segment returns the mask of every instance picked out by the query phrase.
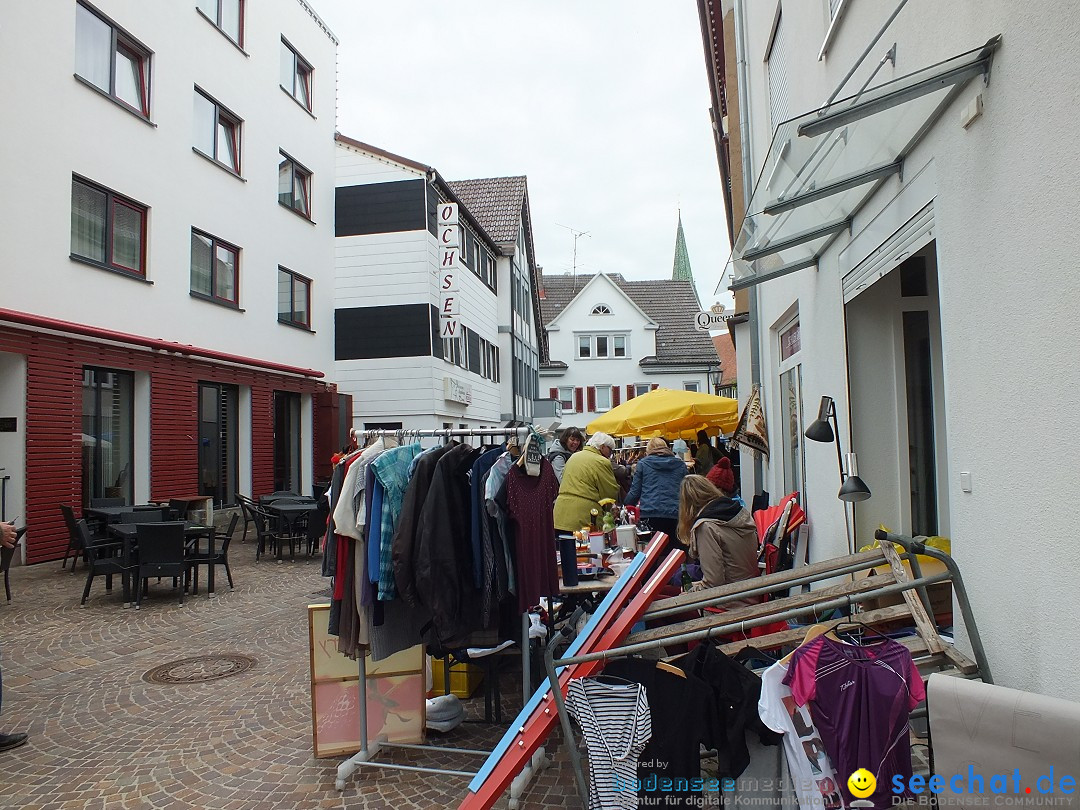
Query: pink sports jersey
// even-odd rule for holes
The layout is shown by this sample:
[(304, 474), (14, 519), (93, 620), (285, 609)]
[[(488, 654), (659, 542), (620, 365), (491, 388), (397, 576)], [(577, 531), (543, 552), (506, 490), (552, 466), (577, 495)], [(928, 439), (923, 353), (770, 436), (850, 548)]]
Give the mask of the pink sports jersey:
[(788, 685), (797, 704), (809, 705), (812, 717), (839, 778), (846, 804), (854, 798), (847, 790), (846, 777), (861, 767), (871, 771), (878, 781), (877, 791), (869, 797), (875, 808), (889, 808), (894, 801), (889, 782), (896, 773), (902, 775), (906, 785), (912, 771), (908, 732), (908, 713), (926, 696), (923, 682), (906, 647), (890, 639), (858, 645), (846, 644), (823, 635), (801, 647), (794, 654), (783, 683)]

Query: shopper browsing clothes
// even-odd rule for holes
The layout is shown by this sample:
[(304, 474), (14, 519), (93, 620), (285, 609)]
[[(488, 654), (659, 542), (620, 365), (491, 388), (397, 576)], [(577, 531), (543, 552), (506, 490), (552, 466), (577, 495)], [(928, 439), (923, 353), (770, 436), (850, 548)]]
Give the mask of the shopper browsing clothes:
[(699, 475), (706, 476), (720, 457), (720, 453), (711, 443), (707, 433), (703, 430), (699, 430), (697, 434), (697, 448), (695, 454), (695, 467), (694, 472)]
[(585, 443), (585, 437), (577, 427), (570, 427), (563, 430), (558, 440), (553, 445), (547, 456), (552, 465), (557, 479), (561, 482), (565, 465), (570, 456), (582, 449)]
[[(686, 475), (681, 486), (679, 520), (679, 536), (689, 547), (689, 553), (692, 558), (699, 560), (703, 573), (702, 587), (713, 587), (758, 576), (756, 527), (748, 511), (731, 498), (726, 496), (702, 475)], [(728, 604), (747, 604), (743, 601)]]
[(674, 454), (664, 439), (659, 437), (649, 440), (645, 457), (638, 462), (626, 500), (627, 505), (639, 505), (639, 516), (654, 530), (663, 532), (673, 539), (678, 539), (678, 524), (680, 488), (687, 471), (685, 462)]
[(608, 498), (615, 498), (619, 490), (610, 460), (615, 450), (615, 441), (609, 434), (595, 433), (588, 441), (584, 450), (574, 454), (566, 461), (558, 495), (554, 507), (554, 526), (557, 532), (573, 532), (589, 526), (593, 509), (600, 511), (599, 501)]
[[(0, 732), (0, 751), (11, 749), (22, 745), (27, 742), (28, 736), (24, 733), (18, 733), (8, 734)], [(0, 523), (0, 546), (11, 548), (15, 545), (17, 536), (15, 526), (10, 523)], [(0, 705), (2, 705), (2, 676), (0, 676)]]

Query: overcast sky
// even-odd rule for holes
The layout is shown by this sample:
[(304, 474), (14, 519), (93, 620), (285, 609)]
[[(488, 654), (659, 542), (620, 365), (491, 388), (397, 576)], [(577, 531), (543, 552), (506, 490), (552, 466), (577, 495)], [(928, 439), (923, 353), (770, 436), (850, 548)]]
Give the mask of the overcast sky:
[(703, 306), (709, 307), (729, 251), (718, 166), (709, 126), (709, 94), (696, 5), (688, 0), (385, 0), (310, 0), (338, 38), (338, 128), (340, 133), (433, 166), (448, 180), (527, 174), (537, 259), (547, 273), (572, 271), (575, 230), (590, 233), (577, 239), (577, 272), (618, 272), (635, 279), (671, 277), (678, 211), (680, 205), (691, 264)]

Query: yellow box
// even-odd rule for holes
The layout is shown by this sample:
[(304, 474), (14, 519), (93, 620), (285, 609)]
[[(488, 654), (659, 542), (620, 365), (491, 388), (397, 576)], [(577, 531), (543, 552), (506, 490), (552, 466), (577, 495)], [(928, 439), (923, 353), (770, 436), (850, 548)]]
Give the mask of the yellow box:
[[(451, 669), (450, 674), (451, 693), (462, 699), (469, 699), (482, 685), (484, 673), (483, 669), (473, 664), (463, 663), (455, 663)], [(444, 660), (432, 657), (432, 689), (428, 697), (445, 694), (444, 667)]]

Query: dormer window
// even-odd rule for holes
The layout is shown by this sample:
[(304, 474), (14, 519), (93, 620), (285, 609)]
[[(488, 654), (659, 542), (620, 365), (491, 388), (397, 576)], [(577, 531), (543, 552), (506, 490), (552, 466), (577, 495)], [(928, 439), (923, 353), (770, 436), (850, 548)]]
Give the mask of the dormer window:
[(594, 315), (611, 315), (612, 311), (608, 305), (601, 303), (593, 307), (591, 314)]

